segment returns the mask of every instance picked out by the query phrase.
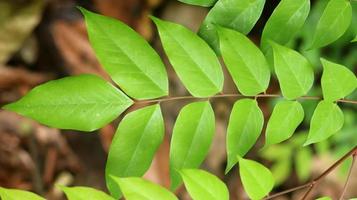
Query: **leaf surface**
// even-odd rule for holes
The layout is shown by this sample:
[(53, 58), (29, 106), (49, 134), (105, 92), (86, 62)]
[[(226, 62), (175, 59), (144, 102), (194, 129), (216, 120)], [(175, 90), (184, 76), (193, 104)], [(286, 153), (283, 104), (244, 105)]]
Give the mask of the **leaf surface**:
[(74, 187), (66, 187), (62, 186), (60, 187), (64, 192), (68, 200), (87, 200), (91, 199), (106, 200), (115, 200), (114, 198), (103, 192), (89, 187), (82, 187), (78, 186)]
[(94, 75), (78, 75), (64, 78), (48, 82), (34, 88), (22, 98), (16, 102), (4, 106), (4, 109), (16, 112), (21, 115), (28, 117), (48, 126), (63, 129), (71, 129), (83, 131), (92, 131), (100, 128), (112, 121), (134, 103), (126, 95), (106, 81)]
[(14, 189), (9, 189), (1, 187), (0, 188), (0, 196), (2, 200), (26, 200), (24, 199), (33, 200), (45, 200), (45, 199), (34, 193), (22, 190)]
[(120, 191), (115, 182), (110, 178), (110, 174), (118, 177), (141, 176), (144, 174), (150, 166), (153, 159), (154, 155), (163, 139), (164, 133), (164, 123), (160, 107), (159, 105), (152, 105), (132, 112), (126, 115), (119, 125), (110, 147), (106, 167), (106, 180), (108, 188), (112, 195), (117, 198), (120, 197)]
[(184, 3), (198, 6), (209, 7), (213, 5), (214, 5), (217, 0), (177, 0)]

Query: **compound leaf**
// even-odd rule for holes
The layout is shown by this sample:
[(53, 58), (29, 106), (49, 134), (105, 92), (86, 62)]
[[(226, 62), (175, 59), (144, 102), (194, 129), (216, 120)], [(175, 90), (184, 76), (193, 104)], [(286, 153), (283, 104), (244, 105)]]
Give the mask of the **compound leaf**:
[(337, 64), (324, 59), (320, 59), (323, 65), (323, 72), (321, 80), (321, 84), (323, 93), (323, 96), (326, 101), (334, 101), (343, 98), (351, 93), (356, 89), (357, 85), (357, 80), (353, 72), (349, 70), (349, 69), (342, 65)]
[(270, 79), (270, 73), (268, 64), (263, 54), (255, 44), (251, 41), (243, 34), (233, 30), (219, 27), (218, 32), (220, 39), (221, 52), (225, 63), (239, 91), (243, 94), (247, 96), (253, 96), (265, 91), (267, 89)]
[(60, 187), (64, 192), (65, 193), (68, 200), (86, 200), (90, 199), (107, 200), (115, 200), (114, 198), (103, 192), (89, 187), (78, 187), (80, 186), (74, 187), (68, 187), (60, 186)]
[(110, 147), (106, 167), (106, 179), (108, 188), (112, 195), (117, 198), (120, 197), (120, 191), (115, 182), (109, 177), (112, 175), (120, 177), (137, 176), (142, 176), (147, 170), (149, 168), (155, 153), (163, 139), (164, 133), (164, 123), (160, 107), (159, 105), (152, 105), (132, 112), (125, 116), (121, 123), (119, 125)]
[(268, 20), (263, 30), (262, 36), (261, 45), (263, 52), (267, 51), (269, 47), (267, 41), (271, 40), (279, 44), (284, 45), (288, 43), (298, 32), (302, 27), (309, 13), (310, 9), (310, 0), (281, 0), (281, 1), (272, 14)]
[(220, 179), (213, 175), (203, 170), (195, 169), (185, 169), (180, 172), (186, 188), (193, 200), (229, 200), (229, 193), (227, 187)]
[(165, 67), (159, 56), (143, 37), (142, 37), (128, 26), (122, 22), (112, 18), (97, 14), (84, 9), (85, 8), (79, 8), (85, 17), (90, 42), (100, 62), (111, 77), (115, 83), (117, 83), (124, 92), (130, 96), (137, 99), (150, 99), (168, 95), (168, 80)]
[(313, 67), (307, 59), (296, 51), (280, 45), (276, 43), (272, 42), (271, 45), (273, 49), (274, 59), (274, 66), (275, 72), (279, 81), (282, 93), (284, 97), (290, 100), (295, 99), (308, 93), (313, 84), (314, 80), (314, 76)]
[(267, 125), (266, 132), (266, 146), (279, 143), (291, 137), (297, 128), (304, 118), (304, 111), (302, 106), (299, 102), (295, 101), (281, 101), (276, 104)]
[(209, 102), (205, 101), (203, 102), (197, 102), (191, 103), (183, 107), (178, 116), (173, 129), (170, 151), (170, 167), (171, 189), (176, 189), (181, 184), (182, 180), (178, 171), (184, 168), (198, 168), (205, 158), (210, 148), (215, 130), (215, 119), (213, 110)]
[(254, 200), (262, 199), (265, 196), (271, 191), (274, 185), (274, 178), (271, 172), (264, 166), (259, 163), (252, 160), (244, 159), (240, 157), (238, 157), (239, 163), (239, 171), (241, 180), (244, 188), (250, 198)]
[(310, 125), (310, 128), (307, 140), (304, 144), (304, 146), (314, 143), (320, 142), (328, 138), (341, 129), (343, 125), (344, 121), (344, 117), (343, 113), (337, 104), (323, 100), (324, 101), (320, 101), (315, 110), (312, 117)]
[(43, 198), (38, 195), (31, 192), (15, 189), (9, 189), (1, 187), (0, 188), (0, 196), (2, 200), (23, 200), (27, 199), (32, 200), (45, 200), (45, 198)]
[(80, 75), (60, 79), (48, 82), (34, 88), (26, 95), (18, 101), (4, 106), (4, 109), (16, 112), (22, 115), (33, 119), (43, 124), (53, 127), (63, 129), (71, 129), (83, 131), (92, 131), (100, 128), (109, 123), (128, 108), (134, 102), (119, 90), (107, 82), (95, 75)]
[(322, 14), (321, 18), (319, 20), (313, 35), (313, 40), (310, 49), (320, 48), (329, 44), (335, 41), (343, 35), (351, 24), (352, 16), (352, 8), (351, 4), (349, 0), (330, 0)]
[(228, 155), (226, 170), (226, 174), (237, 162), (237, 156), (244, 156), (252, 147), (256, 142), (261, 132), (263, 127), (264, 119), (263, 114), (258, 105), (257, 101), (252, 99), (241, 99), (236, 102), (233, 107), (229, 120), (227, 131), (227, 142), (226, 140), (227, 148), (227, 157)]
[(142, 199), (149, 200), (178, 200), (176, 196), (172, 193), (163, 187), (159, 185), (153, 183), (149, 181), (142, 178), (136, 177), (120, 178), (112, 176), (111, 179), (112, 179), (118, 184), (120, 188), (123, 192), (123, 196), (124, 196), (126, 200), (144, 200)]
[(246, 35), (250, 32), (253, 27), (258, 20), (261, 14), (265, 4), (265, 0), (219, 0), (209, 12), (203, 23), (200, 28), (199, 33), (200, 36), (205, 39), (208, 44), (219, 54), (220, 53), (219, 48), (219, 39), (218, 34), (216, 29), (216, 25), (232, 29), (240, 32)]
[(213, 5), (214, 5), (217, 0), (178, 0), (178, 1), (188, 4), (199, 6), (205, 7), (209, 7)]
[(219, 62), (214, 52), (204, 40), (188, 29), (184, 26), (152, 17), (158, 29), (163, 47), (174, 69), (185, 86), (192, 95), (198, 97), (206, 97), (211, 96), (221, 91), (223, 86), (223, 73)]

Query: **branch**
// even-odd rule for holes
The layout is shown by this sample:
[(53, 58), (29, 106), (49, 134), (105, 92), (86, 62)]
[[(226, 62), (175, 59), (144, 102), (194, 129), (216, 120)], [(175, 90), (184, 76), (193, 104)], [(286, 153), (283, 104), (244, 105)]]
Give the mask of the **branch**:
[(346, 191), (347, 191), (347, 189), (351, 175), (353, 170), (357, 155), (357, 151), (355, 151), (355, 152), (352, 156), (352, 161), (347, 177), (345, 184), (343, 188), (343, 190), (340, 196), (339, 200), (342, 200), (344, 196)]

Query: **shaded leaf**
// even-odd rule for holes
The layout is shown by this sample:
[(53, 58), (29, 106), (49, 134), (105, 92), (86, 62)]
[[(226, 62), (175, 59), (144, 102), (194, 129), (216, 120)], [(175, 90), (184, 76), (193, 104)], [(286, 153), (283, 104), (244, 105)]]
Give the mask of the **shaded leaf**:
[(178, 200), (176, 196), (172, 193), (163, 187), (159, 185), (153, 183), (149, 181), (142, 178), (134, 177), (125, 178), (111, 177), (119, 186), (120, 188), (123, 192), (123, 196), (124, 196), (126, 200)]
[(214, 5), (217, 0), (178, 0), (178, 1), (188, 4), (200, 6), (206, 7), (210, 7), (210, 6)]
[(159, 105), (152, 105), (132, 112), (126, 115), (119, 125), (110, 147), (106, 167), (106, 180), (108, 188), (112, 195), (117, 198), (120, 196), (120, 191), (116, 183), (108, 176), (113, 175), (119, 177), (138, 176), (142, 176), (147, 170), (149, 168), (155, 153), (163, 139), (164, 133), (164, 123), (160, 107)]
[(249, 96), (253, 96), (265, 91), (269, 85), (270, 77), (270, 73), (268, 64), (263, 54), (255, 44), (251, 41), (244, 35), (236, 31), (224, 28), (219, 28), (218, 31), (220, 39), (221, 51), (224, 61), (239, 91), (244, 95)]
[(272, 173), (275, 180), (275, 185), (279, 185), (281, 184), (291, 175), (292, 165), (290, 158), (282, 160), (280, 160), (273, 164), (270, 169)]
[(80, 186), (74, 187), (66, 187), (62, 186), (60, 187), (64, 192), (68, 200), (86, 200), (90, 199), (107, 200), (115, 200), (114, 198), (103, 192), (89, 187), (78, 187)]
[(205, 41), (184, 26), (152, 17), (158, 29), (162, 44), (171, 64), (184, 85), (193, 96), (200, 97), (206, 97), (214, 95), (222, 90), (224, 77), (219, 61), (214, 52)]
[(209, 173), (203, 170), (193, 169), (185, 169), (180, 172), (186, 188), (193, 200), (229, 200), (229, 192), (226, 185), (218, 178), (212, 174)]
[(27, 199), (32, 200), (45, 200), (45, 199), (34, 193), (22, 190), (14, 189), (9, 189), (1, 187), (0, 188), (0, 196), (2, 200), (23, 200)]
[(296, 51), (272, 42), (271, 44), (273, 49), (274, 59), (274, 67), (281, 89), (283, 96), (288, 99), (295, 99), (304, 95), (306, 95), (312, 86), (314, 81), (314, 76), (313, 67), (307, 59)]
[(213, 110), (209, 102), (205, 101), (203, 102), (197, 102), (191, 103), (183, 107), (178, 116), (173, 129), (170, 151), (170, 167), (171, 189), (176, 189), (181, 184), (182, 180), (178, 171), (185, 168), (198, 168), (205, 158), (210, 148), (215, 130), (215, 119)]
[(164, 64), (162, 62), (159, 56), (143, 37), (141, 36), (128, 26), (122, 22), (112, 18), (90, 12), (83, 8), (79, 8), (85, 17), (90, 42), (100, 62), (111, 77), (115, 83), (117, 83), (124, 92), (130, 96), (137, 99), (150, 99), (168, 95), (168, 80)]
[(274, 185), (274, 178), (271, 172), (264, 166), (259, 163), (252, 160), (244, 159), (240, 157), (238, 157), (239, 161), (239, 170), (240, 176), (244, 189), (250, 198), (254, 200), (261, 199), (269, 193), (272, 189)]
[(231, 113), (229, 120), (227, 131), (227, 137), (226, 141), (227, 147), (227, 157), (228, 155), (226, 170), (225, 172), (228, 173), (233, 166), (237, 163), (237, 156), (244, 156), (252, 147), (256, 142), (261, 132), (263, 127), (264, 119), (263, 114), (258, 105), (257, 101), (252, 99), (241, 99), (236, 102), (233, 107)]
[(324, 101), (320, 101), (315, 110), (311, 120), (309, 133), (306, 141), (304, 144), (304, 146), (314, 143), (320, 142), (328, 138), (341, 129), (343, 125), (344, 121), (344, 117), (343, 113), (337, 104), (322, 100)]
[(324, 59), (320, 59), (323, 65), (323, 72), (321, 80), (321, 85), (323, 93), (323, 96), (326, 101), (334, 101), (343, 98), (351, 93), (356, 89), (357, 85), (357, 79), (353, 72), (344, 66), (334, 63)]
[(64, 129), (71, 129), (85, 131), (92, 131), (100, 128), (112, 121), (129, 107), (133, 102), (124, 94), (119, 90), (107, 82), (95, 75), (80, 75), (60, 79), (48, 82), (34, 88), (22, 98), (16, 102), (4, 106), (4, 109), (16, 112), (22, 115), (33, 119), (48, 126)]
[(309, 13), (310, 9), (310, 0), (281, 0), (278, 6), (277, 6), (268, 20), (263, 30), (261, 42), (261, 46), (264, 53), (267, 51), (269, 46), (267, 42), (271, 40), (279, 44), (284, 45), (288, 43), (298, 32), (302, 27)]
[(357, 42), (357, 34), (355, 37), (351, 42)]
[(206, 40), (209, 45), (219, 54), (220, 52), (219, 37), (216, 29), (216, 25), (232, 29), (240, 32), (246, 35), (249, 33), (258, 20), (261, 14), (265, 4), (265, 0), (219, 0), (209, 12), (203, 23), (200, 28), (199, 35)]
[(335, 41), (343, 35), (346, 31), (351, 23), (352, 15), (352, 9), (350, 1), (346, 0), (330, 0), (323, 12), (316, 26), (313, 36), (313, 40), (310, 49), (319, 48), (327, 45)]
[(311, 170), (312, 158), (313, 154), (310, 148), (306, 147), (304, 148), (299, 148), (297, 151), (295, 158), (295, 166), (297, 175), (300, 182), (304, 182), (307, 181), (310, 175)]
[(303, 108), (299, 102), (295, 101), (281, 101), (276, 104), (267, 125), (266, 132), (266, 146), (273, 144), (279, 143), (291, 137), (297, 128), (304, 118), (304, 112)]

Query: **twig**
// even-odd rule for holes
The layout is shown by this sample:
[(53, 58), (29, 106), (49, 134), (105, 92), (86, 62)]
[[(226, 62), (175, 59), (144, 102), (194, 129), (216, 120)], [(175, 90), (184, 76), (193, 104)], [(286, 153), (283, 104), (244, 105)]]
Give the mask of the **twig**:
[(346, 191), (347, 191), (347, 189), (350, 179), (354, 166), (356, 160), (357, 152), (357, 150), (352, 156), (352, 162), (347, 176), (346, 181), (345, 183), (341, 194), (339, 200), (342, 200), (344, 196)]

